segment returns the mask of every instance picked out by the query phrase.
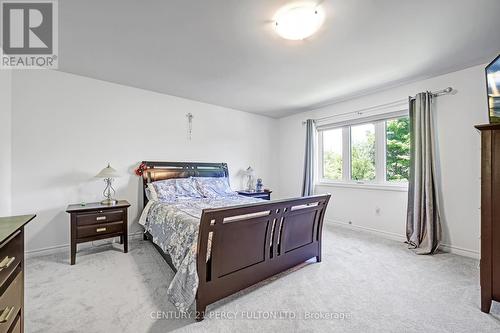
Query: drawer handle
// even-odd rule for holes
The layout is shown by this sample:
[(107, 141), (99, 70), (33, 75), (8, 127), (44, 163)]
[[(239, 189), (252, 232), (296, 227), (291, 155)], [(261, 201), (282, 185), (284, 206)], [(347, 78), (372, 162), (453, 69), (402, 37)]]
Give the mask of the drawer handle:
[(2, 312), (0, 315), (0, 323), (4, 323), (8, 321), (10, 317), (13, 312), (15, 307), (6, 307)]
[(16, 258), (14, 257), (10, 257), (10, 259), (7, 255), (0, 263), (0, 271), (4, 269), (5, 268), (7, 268), (13, 263)]
[(95, 219), (98, 221), (106, 220), (106, 216), (100, 216)]
[(105, 226), (104, 228), (98, 228), (97, 227), (96, 232), (101, 232), (106, 231), (106, 230)]

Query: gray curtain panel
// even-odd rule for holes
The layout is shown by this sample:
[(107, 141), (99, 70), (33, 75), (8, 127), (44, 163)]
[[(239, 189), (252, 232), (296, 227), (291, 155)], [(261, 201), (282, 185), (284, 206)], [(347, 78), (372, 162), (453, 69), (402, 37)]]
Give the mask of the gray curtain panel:
[(314, 120), (308, 119), (306, 122), (306, 141), (305, 150), (304, 173), (302, 191), (302, 196), (309, 196), (314, 194), (314, 164), (315, 144), (315, 140), (316, 130)]
[(441, 227), (437, 193), (435, 149), (435, 135), (433, 123), (433, 95), (429, 92), (417, 94), (415, 98), (410, 98), (409, 109), (411, 140), (410, 175), (408, 195), (407, 222), (406, 226), (407, 242), (419, 254), (432, 254), (437, 250), (441, 237)]

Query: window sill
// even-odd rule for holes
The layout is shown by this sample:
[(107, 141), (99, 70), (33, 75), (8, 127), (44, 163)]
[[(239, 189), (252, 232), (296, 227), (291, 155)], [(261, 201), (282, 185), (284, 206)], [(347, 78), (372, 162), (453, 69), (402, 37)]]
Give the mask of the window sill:
[(376, 190), (391, 191), (408, 192), (408, 184), (397, 184), (383, 183), (385, 184), (377, 183), (367, 183), (345, 182), (338, 182), (322, 180), (315, 184), (316, 186), (327, 187), (348, 188), (359, 189)]

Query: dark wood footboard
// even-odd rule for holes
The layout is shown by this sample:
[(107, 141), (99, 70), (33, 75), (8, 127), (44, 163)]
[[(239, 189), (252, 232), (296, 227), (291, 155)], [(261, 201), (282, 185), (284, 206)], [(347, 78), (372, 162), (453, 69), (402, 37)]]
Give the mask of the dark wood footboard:
[(315, 256), (317, 262), (321, 261), (321, 241), (323, 218), (331, 195), (318, 195), (308, 197), (221, 208), (203, 210), (199, 231), (197, 265), (199, 284), (196, 299), (197, 320), (202, 320), (207, 306), (214, 302), (297, 265)]

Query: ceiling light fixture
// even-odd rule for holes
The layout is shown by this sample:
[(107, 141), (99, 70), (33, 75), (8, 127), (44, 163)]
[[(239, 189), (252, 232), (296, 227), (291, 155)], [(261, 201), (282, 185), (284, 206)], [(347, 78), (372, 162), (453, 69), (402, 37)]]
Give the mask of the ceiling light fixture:
[(324, 17), (325, 17), (323, 9), (319, 5), (312, 3), (297, 3), (295, 4), (291, 4), (281, 8), (275, 15), (274, 22), (276, 32), (283, 38), (291, 40), (301, 40), (311, 36), (320, 28), (324, 21)]

